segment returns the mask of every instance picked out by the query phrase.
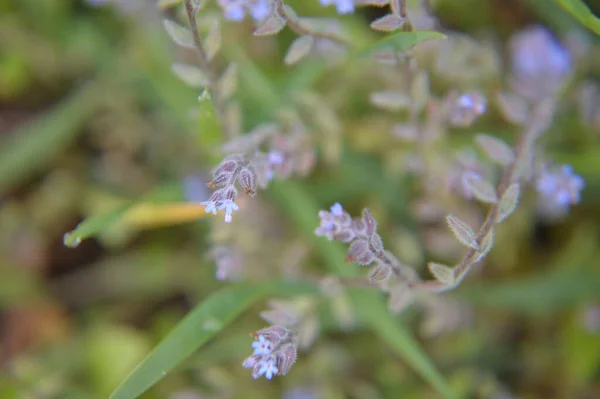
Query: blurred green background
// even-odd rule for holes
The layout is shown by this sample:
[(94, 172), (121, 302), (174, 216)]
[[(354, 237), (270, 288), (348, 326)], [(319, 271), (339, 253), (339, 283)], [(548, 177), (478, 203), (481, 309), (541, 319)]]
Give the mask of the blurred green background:
[[(63, 245), (63, 235), (87, 217), (109, 212), (158, 189), (167, 201), (183, 201), (192, 181), (199, 181), (194, 197), (204, 201), (209, 193), (201, 188), (216, 160), (211, 154), (212, 147), (203, 142), (193, 115), (198, 93), (175, 78), (169, 67), (183, 55), (164, 34), (154, 0), (120, 0), (99, 7), (81, 0), (0, 0), (0, 398), (105, 398), (160, 339), (202, 299), (226, 284), (215, 279), (215, 264), (206, 254), (213, 242), (219, 242), (204, 214), (132, 217), (71, 249)], [(577, 104), (577, 90), (567, 90), (553, 125), (543, 140), (546, 151), (560, 163), (569, 163), (587, 180), (582, 202), (563, 220), (550, 222), (536, 216), (534, 192), (525, 194), (517, 214), (498, 229), (495, 247), (484, 268), (471, 276), (454, 292), (473, 307), (474, 325), (430, 338), (419, 333), (414, 315), (401, 316), (453, 388), (465, 397), (524, 398), (600, 398), (600, 124), (583, 122)], [(318, 226), (317, 214), (300, 214), (303, 200), (311, 201), (304, 209), (325, 208), (338, 200), (356, 215), (367, 205), (380, 217), (384, 238), (390, 249), (403, 252), (406, 262), (421, 268), (432, 255), (408, 206), (416, 183), (394, 167), (395, 144), (368, 104), (369, 85), (360, 67), (347, 64), (337, 71), (323, 69), (317, 60), (286, 68), (281, 59), (294, 36), (288, 30), (274, 38), (252, 38), (250, 25), (225, 24), (225, 57), (241, 65), (240, 99), (245, 130), (274, 116), (269, 104), (285, 103), (294, 90), (313, 88), (335, 107), (342, 124), (342, 136), (318, 140), (320, 160), (310, 179), (271, 187), (256, 199), (265, 228), (258, 231), (242, 224), (235, 238), (258, 253), (249, 263), (270, 259), (264, 268), (250, 265), (251, 280), (264, 281), (295, 273), (297, 267), (324, 276), (328, 269), (310, 234), (295, 219)], [(312, 349), (301, 354), (290, 375), (270, 381), (254, 381), (239, 364), (250, 354), (250, 332), (263, 327), (257, 313), (266, 307), (263, 302), (253, 307), (142, 397), (147, 398), (436, 398), (438, 394), (368, 329), (358, 326), (346, 333), (323, 316), (323, 330)], [(512, 34), (535, 23), (546, 25), (562, 38), (574, 33), (589, 46), (575, 81), (600, 81), (600, 41), (550, 0), (438, 0), (432, 4), (444, 30), (463, 32), (488, 42), (501, 58), (501, 69), (509, 65), (505, 43)], [(512, 140), (517, 131), (492, 110), (475, 129), (454, 133), (449, 143), (457, 147), (471, 143), (473, 132), (484, 131)], [(370, 35), (367, 24), (384, 10), (362, 9), (346, 20), (359, 34)], [(316, 0), (289, 1), (303, 15), (333, 15), (331, 9), (321, 9)], [(502, 84), (501, 78), (481, 88), (488, 93)], [(292, 253), (297, 255), (299, 265), (286, 267)], [(598, 15), (600, 2), (589, 1), (591, 9)], [(600, 111), (600, 103), (591, 105), (592, 113)], [(260, 79), (270, 80), (269, 92)]]

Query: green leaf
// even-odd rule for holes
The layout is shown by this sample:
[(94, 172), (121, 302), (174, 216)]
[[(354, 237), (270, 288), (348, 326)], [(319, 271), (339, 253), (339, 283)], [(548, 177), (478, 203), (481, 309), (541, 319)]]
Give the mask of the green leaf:
[[(455, 397), (441, 374), (436, 369), (431, 360), (408, 331), (403, 328), (389, 311), (379, 293), (369, 290), (348, 290), (349, 294), (356, 310), (378, 336), (389, 344), (402, 358), (430, 384), (446, 397), (451, 398)], [(286, 210), (286, 213), (303, 233), (313, 241), (318, 252), (332, 272), (337, 275), (350, 276), (361, 273), (361, 269), (345, 263), (345, 248), (338, 243), (331, 242), (314, 234), (314, 230), (318, 224), (318, 208), (301, 185), (288, 182), (272, 182), (270, 192), (279, 205)]]
[(88, 86), (74, 94), (59, 104), (53, 109), (32, 122), (27, 124), (8, 134), (9, 139), (0, 143), (0, 197), (18, 184), (28, 179), (55, 159), (77, 136), (82, 130), (82, 126), (99, 104), (96, 86)]
[(420, 31), (404, 32), (404, 31), (389, 36), (374, 43), (369, 46), (360, 53), (361, 55), (366, 56), (370, 55), (376, 52), (385, 51), (392, 51), (401, 52), (409, 50), (417, 44), (432, 39), (444, 39), (447, 37), (438, 32), (432, 31)]
[(182, 196), (179, 184), (168, 184), (154, 189), (153, 191), (137, 200), (131, 201), (112, 210), (86, 219), (77, 225), (75, 229), (64, 234), (63, 241), (64, 245), (70, 247), (76, 247), (80, 244), (82, 240), (92, 237), (108, 229), (115, 223), (119, 221), (126, 213), (130, 209), (136, 204), (144, 202), (160, 203), (179, 200)]
[(558, 4), (571, 14), (581, 23), (594, 32), (598, 35), (600, 35), (600, 19), (592, 13), (586, 4), (581, 0), (556, 0)]
[(220, 331), (244, 310), (254, 303), (267, 291), (265, 286), (251, 286), (239, 285), (223, 289), (213, 294), (201, 303), (180, 322), (167, 337), (160, 342), (154, 349), (131, 373), (111, 395), (109, 399), (135, 399), (160, 380), (169, 372)]

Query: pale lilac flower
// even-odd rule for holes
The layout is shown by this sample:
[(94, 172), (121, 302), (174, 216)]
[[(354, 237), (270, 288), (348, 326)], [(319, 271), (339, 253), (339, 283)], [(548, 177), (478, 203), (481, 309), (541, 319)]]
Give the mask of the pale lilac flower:
[(272, 165), (281, 165), (284, 161), (285, 160), (283, 154), (279, 151), (273, 150), (268, 153), (267, 158), (269, 164)]
[(536, 186), (538, 192), (544, 202), (563, 210), (567, 210), (570, 205), (577, 204), (580, 200), (580, 191), (584, 188), (585, 183), (582, 177), (574, 173), (573, 168), (569, 165), (564, 165), (559, 168), (555, 168), (544, 171), (537, 181)]
[(241, 22), (245, 17), (247, 13), (256, 21), (260, 21), (267, 17), (271, 10), (270, 1), (268, 0), (219, 0), (218, 3), (223, 10), (224, 17), (230, 21)]
[(226, 280), (235, 281), (240, 281), (243, 277), (243, 267), (244, 265), (242, 257), (235, 248), (224, 246), (217, 246), (212, 248), (208, 254), (210, 260), (213, 260), (216, 264), (217, 269), (215, 274), (217, 279), (222, 281)]
[(354, 0), (320, 0), (321, 5), (325, 6), (334, 5), (335, 5), (338, 13), (341, 14), (346, 14), (353, 13), (354, 11)]
[(547, 29), (536, 25), (517, 34), (511, 39), (513, 86), (514, 90), (526, 98), (532, 100), (538, 100), (555, 93), (571, 70), (572, 64), (571, 56), (567, 49), (558, 42)]
[(208, 213), (213, 213), (213, 215), (217, 215), (218, 203), (219, 202), (210, 200), (208, 201), (204, 201), (199, 204), (205, 206), (205, 212)]
[(449, 114), (451, 125), (466, 127), (470, 125), (480, 116), (486, 112), (486, 99), (479, 92), (471, 92), (460, 95), (451, 103), (450, 116)]
[(261, 356), (264, 355), (270, 355), (272, 351), (273, 347), (270, 341), (266, 340), (264, 336), (260, 335), (257, 341), (252, 342), (252, 348), (254, 348), (254, 352), (253, 355)]
[(223, 199), (217, 209), (220, 210), (225, 210), (225, 222), (229, 224), (232, 220), (232, 215), (233, 211), (235, 211), (239, 210), (239, 207), (233, 200), (229, 199)]
[(336, 216), (337, 217), (342, 217), (344, 213), (344, 209), (343, 208), (340, 204), (336, 202), (330, 209), (332, 215)]
[(249, 11), (250, 14), (255, 21), (260, 21), (266, 18), (269, 14), (271, 10), (270, 3), (266, 0), (260, 0), (254, 2)]
[(256, 379), (263, 375), (268, 379), (272, 379), (273, 376), (280, 375), (285, 375), (290, 370), (296, 359), (297, 351), (295, 340), (291, 331), (279, 325), (272, 325), (253, 334), (257, 339), (251, 344), (254, 351), (252, 355), (246, 359), (241, 365), (245, 368), (252, 368), (252, 377)]
[(259, 367), (257, 372), (254, 377), (255, 379), (263, 375), (264, 375), (266, 379), (272, 379), (273, 376), (277, 375), (278, 371), (279, 371), (275, 364), (275, 360), (271, 357), (266, 360), (261, 360), (259, 363)]

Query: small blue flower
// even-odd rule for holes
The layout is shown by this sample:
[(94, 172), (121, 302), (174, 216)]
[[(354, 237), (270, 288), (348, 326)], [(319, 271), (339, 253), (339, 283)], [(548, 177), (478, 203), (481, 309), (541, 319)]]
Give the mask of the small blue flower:
[(258, 340), (253, 342), (251, 347), (255, 349), (253, 355), (261, 356), (264, 355), (270, 355), (272, 351), (273, 348), (271, 342), (267, 341), (264, 336), (260, 335), (259, 337), (258, 335)]
[(264, 375), (266, 379), (272, 379), (273, 376), (277, 375), (278, 371), (279, 371), (275, 364), (275, 360), (272, 358), (268, 358), (268, 360), (261, 360), (260, 364), (260, 368), (259, 368), (257, 373), (257, 377)]
[(320, 0), (320, 3), (324, 6), (335, 5), (338, 13), (341, 14), (346, 14), (353, 13), (354, 11), (354, 0)]
[(217, 202), (208, 200), (210, 201), (204, 201), (199, 204), (205, 206), (205, 212), (208, 213), (213, 213), (213, 215), (217, 215)]
[(536, 189), (545, 201), (559, 208), (566, 210), (571, 205), (579, 203), (581, 195), (580, 193), (585, 185), (584, 179), (575, 173), (570, 165), (564, 165), (561, 167), (544, 171), (538, 179), (536, 183)]
[(239, 206), (232, 200), (228, 199), (223, 199), (217, 209), (220, 210), (225, 210), (225, 222), (229, 224), (232, 220), (232, 215), (233, 211), (235, 211), (239, 210)]
[(336, 202), (330, 209), (331, 213), (332, 214), (337, 217), (339, 217), (343, 216), (344, 212), (342, 205)]
[(269, 0), (219, 0), (217, 4), (222, 8), (224, 17), (228, 20), (236, 22), (242, 22), (248, 12), (255, 21), (260, 21), (266, 18), (271, 11)]

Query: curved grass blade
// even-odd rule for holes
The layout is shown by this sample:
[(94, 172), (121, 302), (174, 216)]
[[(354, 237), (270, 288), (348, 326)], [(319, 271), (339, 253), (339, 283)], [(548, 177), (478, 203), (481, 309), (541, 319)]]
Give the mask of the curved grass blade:
[[(144, 207), (147, 207), (154, 203), (160, 203), (181, 200), (182, 196), (181, 189), (178, 184), (168, 184), (157, 188), (147, 195), (142, 197), (138, 200), (132, 200), (112, 210), (102, 214), (90, 217), (78, 224), (74, 230), (66, 233), (63, 238), (64, 245), (71, 247), (75, 247), (79, 245), (81, 241), (96, 235), (104, 231), (109, 228), (115, 223), (123, 219), (133, 222), (137, 222), (149, 224), (148, 217), (142, 218), (146, 215)], [(176, 216), (176, 220), (181, 219), (181, 212), (177, 212)], [(164, 211), (156, 215), (164, 217)], [(196, 212), (198, 213), (202, 216), (202, 212)], [(187, 214), (191, 214), (188, 210)]]
[(269, 289), (262, 285), (255, 286), (239, 285), (223, 289), (213, 294), (201, 303), (178, 324), (131, 373), (111, 395), (109, 399), (133, 399), (138, 397), (162, 378), (228, 324), (244, 310), (254, 303)]
[(598, 35), (600, 35), (600, 18), (594, 15), (586, 4), (581, 0), (556, 0), (561, 7), (562, 7), (572, 15), (582, 24), (594, 32)]

